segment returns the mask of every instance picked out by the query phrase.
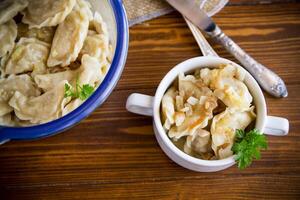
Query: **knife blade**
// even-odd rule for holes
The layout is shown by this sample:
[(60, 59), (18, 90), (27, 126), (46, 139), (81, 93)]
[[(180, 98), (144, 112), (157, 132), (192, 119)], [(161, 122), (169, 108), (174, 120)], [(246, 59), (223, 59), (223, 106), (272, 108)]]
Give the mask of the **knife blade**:
[(204, 11), (200, 9), (195, 0), (165, 0), (173, 7), (200, 29), (204, 31), (210, 36), (223, 46), (225, 47), (227, 51), (233, 55), (236, 59), (240, 61), (244, 68), (251, 73), (251, 74), (257, 81), (262, 88), (267, 92), (273, 96), (280, 98), (288, 96), (288, 92), (285, 84), (283, 80), (275, 73), (269, 69), (258, 62), (249, 55), (230, 38), (222, 31)]
[(216, 26), (212, 19), (198, 6), (195, 0), (165, 0), (184, 16), (201, 29), (208, 32), (211, 32), (215, 27)]

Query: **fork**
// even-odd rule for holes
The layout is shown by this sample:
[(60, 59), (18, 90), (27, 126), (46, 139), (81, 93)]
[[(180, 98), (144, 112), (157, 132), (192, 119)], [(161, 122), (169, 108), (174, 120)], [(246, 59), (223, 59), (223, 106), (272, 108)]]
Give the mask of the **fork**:
[(186, 18), (184, 17), (185, 20), (195, 39), (204, 57), (205, 56), (212, 56), (219, 57), (218, 55), (211, 46), (208, 42), (205, 37), (197, 27), (191, 22)]

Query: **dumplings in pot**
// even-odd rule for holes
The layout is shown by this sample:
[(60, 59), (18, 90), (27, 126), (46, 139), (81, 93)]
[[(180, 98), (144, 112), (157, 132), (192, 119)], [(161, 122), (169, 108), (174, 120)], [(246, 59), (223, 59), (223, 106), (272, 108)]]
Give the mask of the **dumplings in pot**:
[(235, 134), (237, 129), (245, 130), (256, 117), (252, 103), (253, 99), (247, 87), (244, 82), (245, 76), (245, 71), (231, 64), (225, 64), (214, 69), (204, 68), (196, 70), (194, 75), (190, 74), (185, 76), (182, 72), (178, 76), (178, 81), (174, 82), (163, 96), (161, 104), (162, 123), (166, 133), (176, 146), (186, 153), (197, 158), (210, 160), (227, 158), (233, 154), (231, 150), (234, 142)]
[[(112, 48), (107, 27), (100, 14), (95, 12), (94, 17), (88, 0), (58, 0), (54, 1), (44, 0), (5, 0), (0, 3), (0, 121), (0, 125), (9, 126), (27, 126), (49, 122), (69, 113), (82, 104), (101, 83), (109, 69), (112, 56)], [(23, 14), (22, 23), (15, 17), (19, 11)], [(76, 87), (78, 91), (74, 92)]]

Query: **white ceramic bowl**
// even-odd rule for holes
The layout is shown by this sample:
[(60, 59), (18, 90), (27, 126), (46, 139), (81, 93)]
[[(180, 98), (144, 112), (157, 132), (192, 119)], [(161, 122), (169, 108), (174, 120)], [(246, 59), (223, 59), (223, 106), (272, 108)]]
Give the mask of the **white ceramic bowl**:
[(235, 163), (234, 156), (229, 157), (221, 160), (204, 160), (190, 156), (176, 147), (167, 135), (162, 125), (160, 115), (160, 106), (163, 95), (173, 82), (178, 76), (178, 74), (182, 72), (186, 74), (200, 68), (208, 67), (212, 68), (217, 67), (221, 64), (225, 64), (230, 63), (235, 66), (244, 70), (246, 74), (245, 79), (245, 83), (253, 97), (257, 116), (255, 126), (256, 129), (267, 134), (280, 136), (288, 134), (289, 124), (287, 119), (277, 117), (267, 116), (267, 111), (265, 99), (259, 86), (253, 77), (239, 65), (223, 58), (206, 56), (208, 57), (195, 57), (180, 63), (167, 73), (160, 83), (154, 97), (135, 93), (129, 96), (127, 101), (126, 108), (131, 112), (144, 115), (153, 116), (154, 121), (153, 122), (154, 132), (160, 146), (167, 155), (176, 163), (188, 169), (201, 172), (210, 172), (222, 170), (231, 166)]

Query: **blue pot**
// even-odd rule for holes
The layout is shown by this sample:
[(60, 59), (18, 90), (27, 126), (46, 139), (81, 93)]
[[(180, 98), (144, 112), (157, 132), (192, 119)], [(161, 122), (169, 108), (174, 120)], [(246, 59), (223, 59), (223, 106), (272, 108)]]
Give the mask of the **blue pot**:
[[(113, 22), (114, 28), (110, 30), (114, 35), (112, 44), (115, 48), (115, 52), (111, 66), (105, 78), (102, 83), (92, 95), (79, 107), (67, 115), (51, 122), (39, 125), (27, 127), (8, 127), (0, 126), (0, 144), (1, 144), (10, 140), (26, 140), (47, 137), (62, 132), (70, 128), (85, 118), (106, 100), (113, 90), (117, 83), (120, 77), (124, 67), (127, 56), (129, 35), (127, 17), (121, 0), (113, 0), (101, 1), (105, 3), (104, 8), (98, 5), (100, 1), (91, 0), (92, 7), (95, 11), (101, 8), (103, 12), (100, 12), (103, 18)], [(111, 24), (107, 23), (109, 28), (111, 28)]]

